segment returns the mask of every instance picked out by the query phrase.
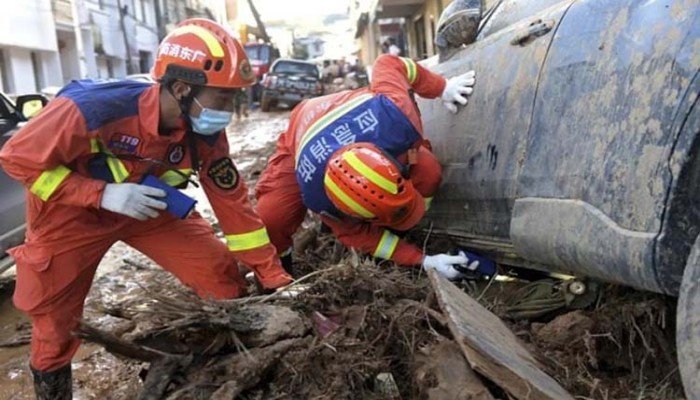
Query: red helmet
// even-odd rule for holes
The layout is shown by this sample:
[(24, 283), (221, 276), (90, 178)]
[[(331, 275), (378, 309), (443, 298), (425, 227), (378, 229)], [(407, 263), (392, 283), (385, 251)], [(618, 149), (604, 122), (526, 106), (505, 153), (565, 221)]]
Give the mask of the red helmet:
[(329, 159), (324, 178), (325, 191), (334, 205), (345, 214), (362, 219), (375, 221), (377, 224), (399, 230), (407, 230), (415, 226), (425, 214), (424, 200), (414, 187), (411, 181), (402, 175), (402, 169), (398, 162), (371, 143), (356, 143), (339, 149)]
[(214, 87), (229, 88), (237, 88), (249, 86), (255, 83), (255, 77), (249, 63), (247, 56), (240, 43), (227, 29), (210, 20), (196, 18), (186, 20), (178, 24), (177, 28), (165, 37), (159, 46), (158, 54), (151, 72), (153, 78), (160, 81), (164, 78), (177, 79), (191, 84)]

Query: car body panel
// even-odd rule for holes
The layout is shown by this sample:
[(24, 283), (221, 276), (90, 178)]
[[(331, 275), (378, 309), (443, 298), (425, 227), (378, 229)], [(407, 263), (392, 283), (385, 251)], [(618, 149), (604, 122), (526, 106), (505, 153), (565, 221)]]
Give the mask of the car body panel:
[[(437, 102), (420, 101), (427, 134), (445, 167), (445, 183), (430, 212), (439, 232), (450, 234), (463, 244), (485, 251), (501, 262), (549, 271), (566, 272), (670, 294), (677, 293), (684, 262), (700, 226), (698, 215), (699, 184), (697, 110), (700, 39), (699, 5), (691, 1), (588, 0), (573, 2), (561, 1), (543, 10), (541, 2), (514, 1), (513, 12), (523, 14), (530, 3), (535, 13), (506, 27), (496, 18), (517, 19), (506, 10), (494, 11), (476, 42), (433, 69), (449, 76), (474, 68), (477, 72), (477, 84), (468, 106), (456, 116), (449, 116)], [(535, 24), (551, 24), (551, 30), (541, 36), (518, 41)], [(536, 72), (523, 70), (535, 67), (534, 59), (543, 60)], [(513, 35), (513, 44), (507, 45), (504, 36)], [(487, 24), (497, 28), (485, 35)]]

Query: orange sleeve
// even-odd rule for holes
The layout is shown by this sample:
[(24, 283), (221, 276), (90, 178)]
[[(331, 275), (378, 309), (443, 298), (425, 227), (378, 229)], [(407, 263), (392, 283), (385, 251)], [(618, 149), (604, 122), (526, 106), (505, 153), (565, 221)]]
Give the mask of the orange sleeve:
[(377, 58), (374, 65), (371, 87), (373, 92), (384, 93), (391, 93), (397, 91), (405, 92), (410, 87), (415, 93), (422, 97), (431, 99), (439, 97), (444, 90), (446, 83), (445, 78), (425, 68), (409, 58), (400, 57), (384, 54)]
[[(229, 146), (225, 135), (221, 133), (215, 144), (206, 152), (199, 151), (202, 156), (202, 166), (200, 176), (200, 181), (216, 215), (226, 239), (228, 247), (235, 255), (238, 260), (248, 266), (257, 274), (275, 273), (280, 270), (281, 265), (274, 246), (270, 242), (265, 226), (253, 208), (248, 195), (248, 189), (243, 179), (239, 174), (229, 155)], [(204, 143), (200, 143), (200, 148), (208, 146)]]
[(423, 128), (418, 108), (411, 94), (410, 90), (423, 97), (430, 98), (435, 98), (441, 95), (446, 85), (446, 80), (441, 76), (426, 69), (410, 59), (384, 54), (377, 58), (372, 74), (371, 92), (384, 95), (391, 99), (402, 111), (422, 136)]
[(70, 99), (59, 98), (52, 101), (34, 118), (18, 132), (5, 144), (0, 152), (0, 163), (6, 173), (23, 184), (29, 192), (43, 201), (82, 207), (99, 208), (105, 182), (80, 175), (71, 169), (73, 162), (80, 156), (90, 155), (92, 148), (85, 121), (77, 107)]
[(327, 216), (322, 216), (322, 221), (329, 226), (340, 242), (347, 247), (354, 248), (366, 254), (370, 254), (374, 257), (384, 259), (389, 259), (400, 265), (404, 265), (409, 266), (422, 264), (424, 254), (419, 248), (411, 244), (400, 238), (389, 230), (366, 223), (345, 218), (338, 219)]

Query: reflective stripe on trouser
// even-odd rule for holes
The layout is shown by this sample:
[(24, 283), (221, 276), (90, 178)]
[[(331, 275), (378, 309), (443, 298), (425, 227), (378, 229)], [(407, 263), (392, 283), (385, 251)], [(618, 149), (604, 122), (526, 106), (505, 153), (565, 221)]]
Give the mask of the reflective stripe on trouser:
[(385, 230), (373, 254), (374, 257), (378, 258), (387, 259), (391, 259), (395, 251), (400, 239), (398, 236), (387, 230)]
[(64, 166), (61, 165), (51, 170), (44, 171), (32, 185), (29, 191), (44, 201), (47, 201), (56, 190), (61, 183), (66, 179), (71, 172), (71, 170)]
[(262, 228), (248, 233), (239, 234), (225, 235), (229, 250), (234, 251), (241, 251), (248, 250), (264, 246), (270, 243), (270, 240), (267, 233), (266, 228)]

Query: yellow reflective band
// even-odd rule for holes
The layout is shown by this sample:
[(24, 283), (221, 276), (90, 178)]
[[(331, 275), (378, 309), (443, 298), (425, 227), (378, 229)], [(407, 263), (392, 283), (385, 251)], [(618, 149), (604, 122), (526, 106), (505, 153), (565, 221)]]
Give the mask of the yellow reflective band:
[(363, 207), (352, 199), (337, 186), (332, 180), (329, 175), (325, 175), (324, 179), (324, 183), (327, 188), (341, 201), (351, 209), (359, 215), (365, 218), (370, 219), (375, 217), (372, 213)]
[(128, 178), (129, 174), (124, 165), (121, 161), (113, 156), (108, 154), (106, 161), (109, 168), (113, 176), (115, 183), (122, 183)]
[(296, 164), (298, 164), (299, 155), (310, 140), (314, 137), (326, 127), (345, 114), (373, 97), (371, 94), (365, 94), (355, 98), (325, 115), (314, 123), (303, 135), (297, 150)]
[(396, 248), (399, 242), (399, 237), (387, 230), (385, 230), (377, 246), (373, 255), (376, 258), (391, 259)]
[(360, 174), (379, 187), (392, 194), (398, 194), (398, 186), (381, 175), (362, 162), (354, 153), (343, 153), (343, 159), (345, 160)]
[(406, 67), (407, 73), (407, 78), (410, 84), (414, 83), (417, 77), (417, 67), (415, 63), (412, 59), (408, 58), (400, 57), (401, 61), (402, 60)]
[(430, 209), (433, 199), (433, 197), (426, 197), (428, 198), (424, 198), (425, 211), (427, 211)]
[(192, 25), (188, 25), (176, 29), (170, 34), (174, 36), (184, 34), (191, 33), (203, 40), (212, 56), (215, 57), (220, 58), (224, 56), (224, 51), (221, 45), (214, 35), (206, 29), (199, 26)]
[(100, 148), (99, 139), (93, 138), (91, 138), (90, 141), (90, 152), (92, 153), (96, 153), (100, 152)]
[(248, 233), (229, 235), (225, 235), (229, 251), (241, 251), (248, 250), (264, 246), (270, 243), (270, 240), (267, 233), (266, 228), (262, 228)]
[(174, 170), (169, 170), (160, 176), (160, 180), (169, 185), (170, 186), (177, 186), (187, 181), (187, 178), (192, 175), (193, 170), (188, 168), (189, 169), (179, 169), (180, 174)]
[(32, 185), (29, 191), (44, 201), (47, 201), (50, 197), (71, 172), (71, 170), (64, 166), (61, 165), (51, 170), (44, 171)]

